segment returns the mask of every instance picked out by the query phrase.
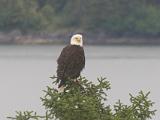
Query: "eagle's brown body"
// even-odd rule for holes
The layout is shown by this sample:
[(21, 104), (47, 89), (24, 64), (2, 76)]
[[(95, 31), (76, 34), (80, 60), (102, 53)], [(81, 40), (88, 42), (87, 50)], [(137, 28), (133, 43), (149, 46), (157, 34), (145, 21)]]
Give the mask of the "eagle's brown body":
[(69, 79), (74, 79), (80, 76), (81, 71), (82, 71), (85, 66), (85, 56), (84, 52), (83, 47), (82, 47), (78, 45), (69, 45), (64, 48), (63, 49), (57, 61), (58, 66), (57, 69), (57, 76), (60, 81), (60, 83), (58, 87), (62, 87), (60, 86), (65, 85), (65, 81)]

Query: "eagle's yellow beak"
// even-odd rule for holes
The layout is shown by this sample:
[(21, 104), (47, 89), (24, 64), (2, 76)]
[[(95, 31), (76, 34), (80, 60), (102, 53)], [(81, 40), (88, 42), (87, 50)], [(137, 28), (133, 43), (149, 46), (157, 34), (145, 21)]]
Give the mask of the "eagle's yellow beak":
[(80, 39), (76, 39), (77, 43), (80, 43), (82, 41)]

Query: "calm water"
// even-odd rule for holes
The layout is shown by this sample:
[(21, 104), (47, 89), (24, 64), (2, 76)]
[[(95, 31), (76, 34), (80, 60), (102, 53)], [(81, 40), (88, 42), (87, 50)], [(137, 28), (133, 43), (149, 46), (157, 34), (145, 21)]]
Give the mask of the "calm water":
[[(160, 87), (160, 46), (85, 46), (86, 60), (86, 67), (82, 74), (84, 76), (92, 81), (96, 82), (96, 78), (102, 76), (107, 77), (111, 84), (112, 89), (108, 91), (109, 104), (114, 104), (119, 98), (123, 102), (129, 104), (129, 93), (136, 95), (141, 89), (145, 92), (151, 91), (150, 98), (156, 103), (155, 107), (158, 111), (155, 118), (152, 120), (159, 120), (160, 116), (160, 93), (159, 95)], [(49, 77), (55, 74), (56, 68), (56, 60), (61, 50), (65, 46), (0, 46), (0, 104), (0, 120), (6, 120), (5, 116), (12, 116), (16, 110), (33, 110), (39, 113), (43, 113), (43, 107), (41, 107), (41, 102), (39, 98), (43, 95), (42, 91), (47, 85), (51, 83)]]

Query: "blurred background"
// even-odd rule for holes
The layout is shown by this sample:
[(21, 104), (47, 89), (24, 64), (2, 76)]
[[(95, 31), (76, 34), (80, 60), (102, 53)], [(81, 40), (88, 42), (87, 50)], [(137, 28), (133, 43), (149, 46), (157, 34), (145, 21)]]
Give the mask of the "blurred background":
[(95, 0), (35, 0), (0, 0), (0, 42), (3, 43), (53, 43), (64, 43), (66, 38), (70, 37), (74, 33), (83, 33), (87, 39), (86, 43), (93, 44), (116, 44), (120, 44), (124, 43), (129, 44), (156, 44), (160, 43), (159, 37), (160, 35), (160, 0), (132, 0), (134, 1), (126, 0), (103, 0), (99, 1)]
[(150, 97), (155, 103), (153, 109), (157, 109), (156, 116), (151, 120), (158, 120), (160, 117), (160, 98), (159, 94), (160, 76), (160, 13), (160, 0), (77, 0), (0, 0), (0, 93), (1, 97), (0, 104), (0, 119), (6, 120), (6, 116), (12, 116), (16, 110), (33, 110), (43, 114), (44, 110), (39, 99), (43, 94), (42, 90), (46, 89), (46, 86), (53, 82), (48, 77), (55, 75), (57, 65), (56, 61), (63, 47), (69, 44), (70, 38), (73, 34), (80, 33), (83, 35), (84, 43), (84, 47), (86, 58), (86, 66), (81, 75), (94, 82), (96, 82), (97, 77), (101, 76), (106, 77), (110, 81), (112, 89), (108, 92), (108, 104), (113, 104), (120, 99), (124, 104), (129, 104), (129, 92), (136, 95), (141, 89), (145, 92), (151, 91)]

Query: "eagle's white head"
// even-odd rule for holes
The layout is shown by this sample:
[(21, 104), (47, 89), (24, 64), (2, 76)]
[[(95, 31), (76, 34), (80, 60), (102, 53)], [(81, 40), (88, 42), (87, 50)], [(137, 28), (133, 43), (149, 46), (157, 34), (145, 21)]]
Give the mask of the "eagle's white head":
[(76, 34), (72, 36), (70, 42), (71, 45), (78, 45), (82, 47), (83, 46), (83, 42), (82, 35), (80, 34)]

